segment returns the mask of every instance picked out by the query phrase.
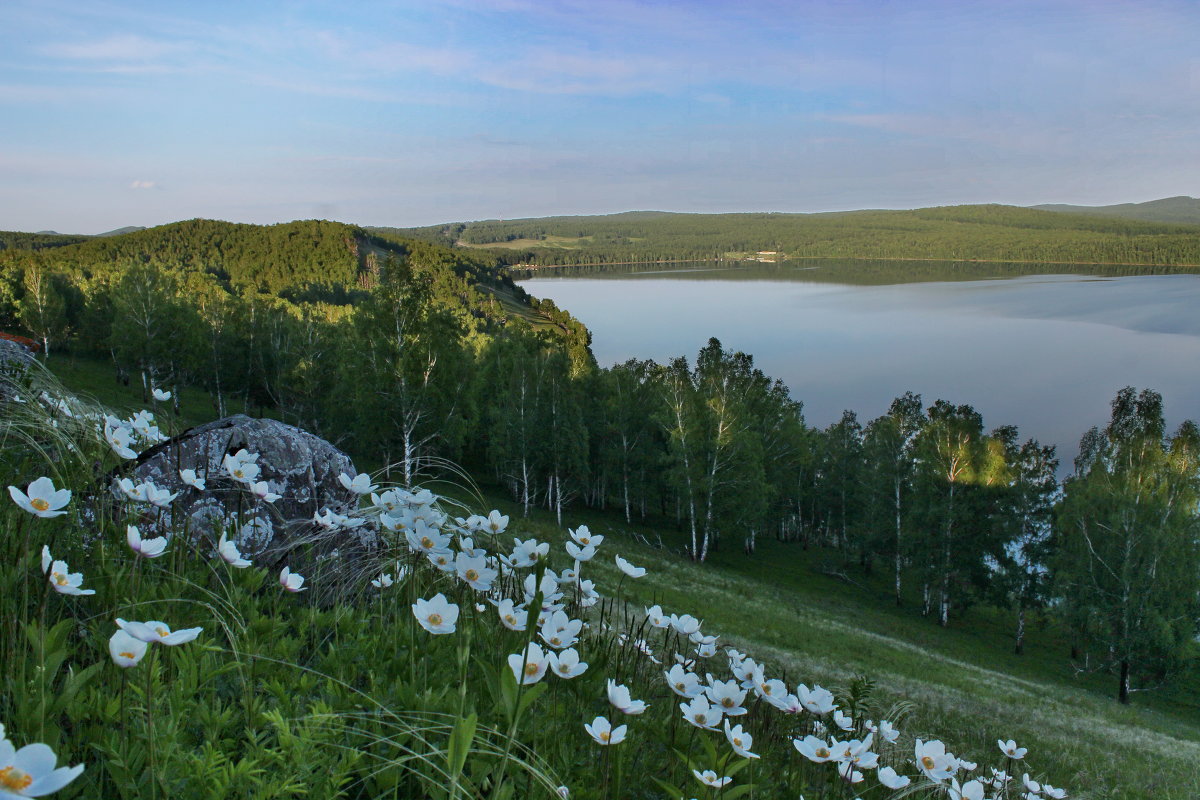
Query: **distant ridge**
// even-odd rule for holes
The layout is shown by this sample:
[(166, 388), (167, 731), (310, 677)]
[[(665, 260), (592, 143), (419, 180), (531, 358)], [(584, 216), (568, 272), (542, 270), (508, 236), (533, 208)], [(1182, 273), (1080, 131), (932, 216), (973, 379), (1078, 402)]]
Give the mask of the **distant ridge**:
[(1032, 209), (1063, 213), (1098, 215), (1154, 222), (1192, 224), (1200, 224), (1200, 199), (1187, 196), (1177, 196), (1140, 203), (1127, 203), (1103, 206), (1082, 206), (1063, 204), (1047, 204), (1032, 206)]
[(128, 226), (101, 233), (94, 235), (97, 237), (105, 237), (116, 236), (147, 230), (146, 226)]

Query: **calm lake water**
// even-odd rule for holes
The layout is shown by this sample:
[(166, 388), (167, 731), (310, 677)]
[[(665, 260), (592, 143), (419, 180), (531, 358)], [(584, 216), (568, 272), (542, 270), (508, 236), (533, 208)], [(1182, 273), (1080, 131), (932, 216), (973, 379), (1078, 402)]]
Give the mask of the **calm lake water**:
[(727, 349), (753, 354), (757, 367), (788, 384), (794, 398), (803, 402), (807, 422), (822, 427), (838, 420), (843, 409), (854, 409), (862, 423), (885, 412), (893, 397), (909, 390), (921, 394), (927, 405), (939, 398), (972, 405), (983, 414), (985, 426), (1018, 425), (1022, 436), (1056, 444), (1066, 473), (1085, 429), (1107, 423), (1112, 396), (1126, 384), (1161, 392), (1170, 427), (1187, 418), (1200, 419), (1200, 274), (1105, 278), (1080, 275), (1041, 275), (989, 280), (859, 285), (806, 281), (804, 270), (777, 270), (769, 276), (736, 268), (529, 279), (520, 284), (534, 296), (549, 298), (584, 322), (593, 333), (593, 350), (600, 365), (607, 366), (633, 357), (661, 361), (683, 354), (691, 361), (709, 337), (717, 337)]

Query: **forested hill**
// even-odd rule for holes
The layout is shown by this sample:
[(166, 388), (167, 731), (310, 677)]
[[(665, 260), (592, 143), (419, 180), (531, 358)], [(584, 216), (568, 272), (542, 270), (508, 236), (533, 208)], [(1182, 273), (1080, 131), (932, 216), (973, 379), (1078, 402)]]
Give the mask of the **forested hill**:
[(53, 233), (32, 233), (8, 231), (0, 231), (0, 251), (13, 249), (34, 250), (49, 248), (60, 247), (87, 241), (90, 237), (79, 235), (68, 235)]
[(600, 216), (559, 217), (455, 223), (401, 230), (402, 234), (446, 245), (488, 249), (506, 263), (567, 264), (722, 258), (839, 258), (989, 260), (997, 261), (1200, 266), (1200, 226), (1149, 222), (1084, 214), (1067, 214), (1001, 205), (968, 205), (897, 211), (878, 210), (809, 214), (765, 213), (705, 214), (638, 212)]
[(1100, 206), (1082, 206), (1062, 204), (1052, 204), (1033, 206), (1034, 209), (1062, 213), (1095, 215), (1164, 223), (1200, 224), (1200, 199), (1187, 196), (1179, 196), (1138, 203), (1128, 203)]

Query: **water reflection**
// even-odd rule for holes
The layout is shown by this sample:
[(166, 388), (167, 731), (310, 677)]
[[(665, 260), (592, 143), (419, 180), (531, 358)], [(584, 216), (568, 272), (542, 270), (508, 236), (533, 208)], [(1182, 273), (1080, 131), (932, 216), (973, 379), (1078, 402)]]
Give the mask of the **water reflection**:
[(893, 397), (912, 389), (929, 403), (938, 398), (975, 405), (988, 427), (1016, 423), (1023, 434), (1057, 445), (1064, 464), (1068, 465), (1086, 428), (1106, 423), (1111, 399), (1122, 386), (1150, 387), (1163, 394), (1170, 425), (1200, 413), (1200, 275), (1175, 275), (1099, 278), (1083, 275), (1038, 275), (1004, 279), (871, 285), (853, 285), (803, 280), (804, 272), (751, 276), (724, 269), (720, 274), (679, 272), (578, 278), (538, 278), (521, 283), (532, 295), (550, 298), (582, 320), (594, 332), (593, 349), (600, 364), (609, 365), (632, 357), (664, 360), (683, 353), (691, 357), (713, 335), (728, 348), (749, 352), (764, 372), (784, 380), (805, 407), (806, 420), (821, 427), (837, 420), (844, 408), (855, 409), (863, 421), (883, 413)]

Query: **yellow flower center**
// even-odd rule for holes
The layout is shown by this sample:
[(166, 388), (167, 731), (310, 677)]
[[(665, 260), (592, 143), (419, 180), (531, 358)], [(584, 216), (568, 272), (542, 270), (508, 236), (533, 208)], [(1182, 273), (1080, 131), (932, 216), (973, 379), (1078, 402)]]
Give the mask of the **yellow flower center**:
[(557, 646), (561, 643), (561, 639), (556, 636), (550, 638), (549, 643), (555, 646)]
[(233, 470), (233, 477), (240, 479), (244, 477), (244, 472), (241, 468)]
[(517, 621), (513, 615), (509, 614), (504, 617), (505, 621), (509, 624), (515, 626)]
[(472, 569), (468, 569), (465, 574), (466, 580), (471, 581), (475, 581), (479, 579), (479, 574), (476, 570)]
[(423, 548), (428, 549), (432, 549), (434, 543), (428, 536), (424, 536), (420, 541)]
[(528, 663), (525, 667), (524, 671), (527, 676), (532, 676), (536, 675), (539, 671), (539, 665), (536, 663)]
[(121, 652), (117, 654), (124, 658), (130, 659), (134, 659), (135, 655), (131, 652)]
[(926, 769), (933, 769), (935, 765), (934, 759), (930, 756), (926, 755), (921, 758), (921, 762), (922, 766)]
[(760, 688), (764, 695), (771, 695), (771, 689), (769, 685), (765, 684), (760, 684)]
[(0, 786), (13, 792), (20, 792), (29, 787), (33, 781), (33, 777), (29, 774), (11, 766), (0, 769)]
[(611, 732), (603, 732), (598, 736), (602, 741), (606, 743), (610, 741), (611, 737)]
[(685, 684), (681, 682), (675, 685), (677, 690), (680, 692), (684, 692), (686, 688)]
[(441, 625), (443, 621), (441, 615), (435, 613), (431, 614), (427, 617), (427, 622), (431, 625), (436, 626)]
[(703, 725), (706, 723), (707, 719), (706, 715), (702, 713), (696, 713), (693, 718), (694, 722), (699, 725)]
[(740, 738), (736, 737), (733, 740), (733, 745), (736, 747), (742, 747), (742, 741)]
[(724, 708), (730, 708), (734, 706), (734, 703), (732, 698), (727, 697), (722, 699), (721, 703)]
[(170, 630), (164, 627), (159, 627), (156, 631), (160, 638), (164, 638), (170, 635)]
[(65, 586), (69, 584), (67, 576), (61, 573), (53, 573), (53, 579), (56, 584), (60, 586)]
[(569, 673), (570, 669), (568, 665), (563, 663), (559, 663), (558, 668), (560, 673), (564, 674)]
[(820, 758), (827, 758), (830, 756), (830, 752), (826, 747), (821, 747), (816, 749), (816, 755)]
[(46, 500), (42, 498), (31, 498), (30, 503), (33, 508), (38, 511), (45, 511), (49, 509), (50, 503)]

